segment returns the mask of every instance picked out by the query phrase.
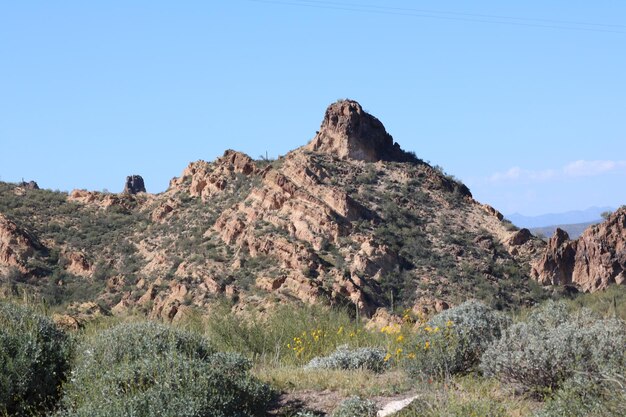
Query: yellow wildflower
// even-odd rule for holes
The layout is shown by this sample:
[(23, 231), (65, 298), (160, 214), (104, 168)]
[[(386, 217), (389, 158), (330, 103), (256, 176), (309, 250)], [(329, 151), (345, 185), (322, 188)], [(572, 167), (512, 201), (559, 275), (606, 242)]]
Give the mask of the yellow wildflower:
[(388, 360), (390, 359), (392, 355), (389, 353), (388, 352), (384, 358), (384, 362), (390, 361)]
[(396, 342), (398, 342), (399, 343), (403, 341), (404, 339), (404, 337), (401, 333), (398, 337), (397, 335)]
[(430, 347), (430, 342), (428, 341), (426, 341), (424, 345), (424, 350), (428, 350)]

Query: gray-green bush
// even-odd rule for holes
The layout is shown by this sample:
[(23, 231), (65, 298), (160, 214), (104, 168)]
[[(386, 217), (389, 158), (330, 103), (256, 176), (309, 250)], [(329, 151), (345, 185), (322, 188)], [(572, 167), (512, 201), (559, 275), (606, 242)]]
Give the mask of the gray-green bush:
[(417, 353), (415, 358), (407, 361), (407, 370), (414, 376), (429, 377), (447, 377), (454, 374), (465, 373), (475, 368), (479, 363), (482, 355), (492, 341), (497, 340), (511, 321), (507, 316), (477, 301), (471, 300), (445, 311), (433, 317), (423, 329), (417, 333), (414, 341)]
[(538, 413), (536, 417), (559, 417), (563, 416), (576, 417), (595, 417), (622, 416), (626, 415), (626, 376), (616, 373), (601, 375), (591, 375), (583, 373), (578, 373), (564, 382), (562, 387), (547, 401), (543, 409)]
[(233, 353), (216, 353), (207, 340), (196, 334), (153, 323), (136, 323), (120, 325), (86, 338), (77, 348), (75, 363), (63, 402), (65, 410), (58, 414), (62, 416), (200, 416), (213, 417), (260, 416), (264, 414), (272, 397), (271, 389), (248, 374), (251, 364), (247, 359)]
[(388, 363), (385, 361), (386, 349), (366, 347), (351, 349), (346, 344), (337, 348), (334, 352), (327, 356), (313, 358), (305, 367), (309, 369), (341, 369), (345, 370), (360, 369), (370, 370), (376, 372), (382, 372), (388, 368)]
[(566, 380), (579, 372), (596, 375), (609, 371), (626, 369), (626, 362), (624, 348), (626, 344), (626, 324), (618, 319), (598, 319), (589, 310), (583, 309), (573, 314), (569, 313), (565, 304), (550, 301), (532, 311), (526, 321), (514, 324), (506, 330), (502, 338), (487, 349), (482, 357), (481, 368), (486, 375), (496, 377), (502, 381), (516, 383), (527, 389), (537, 392), (553, 392)]
[(0, 415), (21, 416), (30, 416), (39, 414), (53, 407), (58, 399), (60, 387), (69, 368), (69, 359), (71, 348), (70, 339), (48, 318), (25, 307), (0, 302)]
[(340, 403), (332, 413), (332, 417), (375, 417), (377, 413), (377, 408), (374, 402), (370, 400), (364, 400), (357, 396), (349, 398)]

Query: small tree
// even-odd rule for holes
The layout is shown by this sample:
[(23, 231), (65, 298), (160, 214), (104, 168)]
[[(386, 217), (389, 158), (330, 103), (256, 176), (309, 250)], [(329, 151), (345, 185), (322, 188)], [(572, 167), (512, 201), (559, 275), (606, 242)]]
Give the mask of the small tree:
[(609, 220), (608, 219), (612, 213), (611, 211), (605, 211), (601, 213), (601, 217), (605, 220)]

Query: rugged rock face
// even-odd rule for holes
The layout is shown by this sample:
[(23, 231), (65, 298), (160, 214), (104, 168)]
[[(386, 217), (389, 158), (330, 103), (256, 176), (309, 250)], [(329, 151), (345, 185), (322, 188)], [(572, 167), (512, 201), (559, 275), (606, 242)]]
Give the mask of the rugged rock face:
[(126, 194), (136, 194), (142, 192), (146, 192), (143, 178), (139, 175), (130, 175), (132, 176), (127, 176), (124, 191), (122, 191)]
[(170, 182), (170, 189), (185, 189), (192, 197), (201, 197), (204, 201), (213, 195), (223, 192), (229, 184), (235, 182), (237, 175), (240, 174), (247, 176), (257, 173), (258, 169), (251, 158), (243, 153), (227, 149), (222, 157), (212, 164), (205, 161), (199, 161), (191, 163), (184, 171), (181, 177), (173, 178)]
[(36, 237), (29, 232), (19, 227), (5, 216), (0, 213), (0, 270), (13, 267), (23, 273), (29, 273), (30, 269), (27, 265), (27, 261), (37, 250), (41, 250), (43, 247)]
[(364, 111), (359, 103), (351, 100), (341, 100), (329, 106), (319, 131), (313, 140), (306, 146), (306, 150), (334, 155), (340, 158), (346, 158), (371, 162), (380, 161), (415, 161), (415, 157), (401, 150), (400, 146), (394, 142), (392, 136), (387, 133), (383, 125), (378, 119)]
[(542, 257), (532, 265), (531, 276), (540, 283), (546, 285), (574, 285), (581, 290), (591, 292), (606, 288), (609, 284), (626, 284), (626, 208), (624, 207), (611, 215), (604, 223), (590, 227), (576, 240), (569, 240), (569, 236), (565, 231), (558, 229), (550, 240)]
[(115, 208), (124, 211), (131, 211), (146, 200), (147, 196), (142, 197), (132, 194), (114, 194), (83, 190), (79, 189), (74, 189), (67, 197), (67, 201), (78, 203), (95, 208), (105, 210)]

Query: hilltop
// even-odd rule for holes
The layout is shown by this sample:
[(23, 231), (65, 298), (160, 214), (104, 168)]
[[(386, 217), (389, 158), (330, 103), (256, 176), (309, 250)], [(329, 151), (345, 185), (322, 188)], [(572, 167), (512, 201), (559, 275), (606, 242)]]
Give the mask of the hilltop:
[[(0, 220), (1, 233), (0, 260), (5, 294), (19, 294), (23, 289), (74, 310), (87, 301), (90, 311), (139, 311), (154, 317), (173, 319), (194, 307), (207, 310), (218, 298), (230, 298), (235, 312), (251, 309), (262, 311), (284, 302), (319, 303), (356, 306), (360, 314), (372, 316), (379, 307), (402, 307), (425, 312), (439, 311), (470, 298), (479, 298), (500, 309), (532, 303), (543, 292), (530, 278), (530, 261), (540, 258), (546, 244), (525, 229), (517, 230), (496, 209), (475, 201), (466, 185), (401, 148), (378, 119), (364, 111), (358, 102), (344, 99), (328, 106), (316, 136), (309, 143), (275, 160), (256, 160), (231, 149), (212, 163), (200, 160), (190, 164), (179, 177), (173, 178), (167, 191), (154, 195), (139, 191), (116, 194), (79, 190), (66, 194), (1, 183)], [(134, 185), (140, 178), (129, 177)]]

